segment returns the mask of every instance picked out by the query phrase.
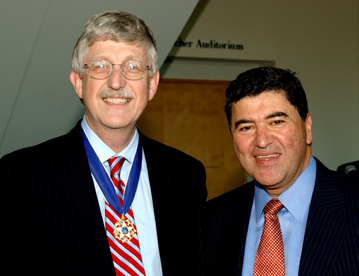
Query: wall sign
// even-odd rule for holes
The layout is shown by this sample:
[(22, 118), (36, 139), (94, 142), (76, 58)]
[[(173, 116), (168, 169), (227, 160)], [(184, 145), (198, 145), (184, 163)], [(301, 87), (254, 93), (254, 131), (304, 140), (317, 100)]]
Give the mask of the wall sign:
[(210, 39), (212, 40), (207, 41), (199, 39), (195, 41), (186, 40), (186, 41), (182, 40), (182, 38), (178, 38), (178, 40), (174, 43), (174, 47), (196, 48), (209, 48), (213, 49), (232, 50), (242, 50), (244, 49), (243, 44), (239, 44), (231, 43), (230, 41), (224, 42), (218, 42), (215, 40)]

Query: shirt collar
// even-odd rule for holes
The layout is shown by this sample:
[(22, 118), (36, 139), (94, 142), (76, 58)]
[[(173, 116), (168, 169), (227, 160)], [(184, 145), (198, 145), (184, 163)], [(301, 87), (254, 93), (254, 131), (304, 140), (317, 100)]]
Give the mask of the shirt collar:
[[(287, 211), (292, 214), (295, 219), (302, 223), (306, 216), (306, 213), (309, 209), (310, 204), (315, 182), (316, 172), (316, 164), (315, 160), (312, 155), (306, 168), (289, 188), (281, 194), (278, 198), (282, 203)], [(267, 202), (273, 198), (261, 187), (259, 183), (255, 182), (255, 214), (256, 222), (258, 223), (264, 207), (267, 203)]]
[(90, 143), (97, 155), (99, 159), (104, 164), (109, 158), (117, 156), (125, 157), (126, 161), (132, 163), (134, 159), (139, 139), (139, 135), (137, 129), (135, 130), (135, 134), (130, 142), (121, 152), (117, 153), (115, 152), (102, 141), (92, 130), (89, 126), (86, 119), (84, 115), (81, 125)]

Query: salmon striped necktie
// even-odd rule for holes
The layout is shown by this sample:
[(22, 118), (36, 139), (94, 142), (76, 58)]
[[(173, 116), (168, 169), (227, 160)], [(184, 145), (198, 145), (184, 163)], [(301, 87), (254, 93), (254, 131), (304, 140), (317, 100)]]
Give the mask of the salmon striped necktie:
[(257, 252), (255, 262), (253, 276), (284, 276), (285, 274), (284, 254), (283, 245), (282, 235), (278, 217), (277, 214), (283, 207), (282, 203), (276, 198), (272, 198), (265, 206), (264, 211), (265, 218), (263, 230), (260, 242)]
[[(132, 208), (130, 208), (126, 214), (119, 214), (106, 202), (105, 214), (106, 218), (106, 231), (108, 240), (116, 273), (117, 276), (124, 275), (145, 275), (145, 272), (140, 251), (140, 247)], [(108, 160), (111, 170), (111, 178), (115, 187), (121, 206), (123, 206), (123, 202), (125, 189), (125, 184), (120, 178), (120, 171), (125, 158), (115, 157)]]

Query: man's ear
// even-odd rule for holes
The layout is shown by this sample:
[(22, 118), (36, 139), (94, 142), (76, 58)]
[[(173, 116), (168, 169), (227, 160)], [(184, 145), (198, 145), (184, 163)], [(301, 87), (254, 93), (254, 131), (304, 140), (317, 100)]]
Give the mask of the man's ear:
[(313, 139), (312, 128), (312, 119), (310, 114), (308, 113), (305, 121), (306, 131), (306, 133), (307, 145), (311, 145)]
[(72, 70), (70, 74), (70, 80), (73, 85), (76, 92), (79, 98), (82, 99), (82, 79), (79, 75), (79, 74)]
[(152, 78), (150, 78), (149, 91), (149, 101), (151, 101), (155, 95), (156, 92), (158, 87), (160, 75), (158, 69)]

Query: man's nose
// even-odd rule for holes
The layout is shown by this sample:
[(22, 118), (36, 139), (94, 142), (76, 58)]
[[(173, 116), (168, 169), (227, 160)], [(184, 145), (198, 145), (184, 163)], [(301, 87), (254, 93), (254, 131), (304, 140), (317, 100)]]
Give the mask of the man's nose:
[(120, 65), (113, 65), (113, 70), (111, 74), (108, 79), (108, 86), (113, 89), (116, 90), (117, 90), (124, 87), (126, 82), (126, 79), (122, 73)]
[(273, 142), (273, 137), (271, 133), (264, 127), (260, 127), (262, 128), (258, 128), (256, 132), (255, 142), (255, 146), (259, 147), (260, 148), (266, 148), (267, 146)]

